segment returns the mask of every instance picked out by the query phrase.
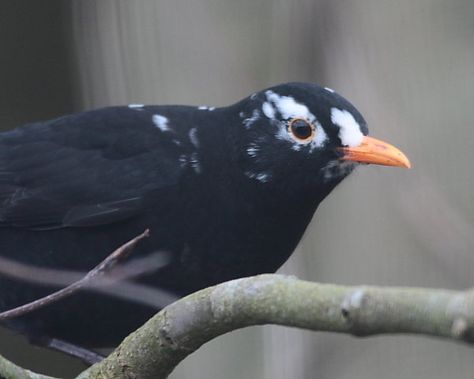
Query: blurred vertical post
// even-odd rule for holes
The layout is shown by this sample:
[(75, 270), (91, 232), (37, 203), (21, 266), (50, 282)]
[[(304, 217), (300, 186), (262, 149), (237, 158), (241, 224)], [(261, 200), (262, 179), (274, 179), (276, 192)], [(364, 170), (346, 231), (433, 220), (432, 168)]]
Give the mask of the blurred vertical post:
[[(74, 110), (74, 92), (72, 76), (71, 48), (69, 38), (68, 14), (65, 10), (66, 1), (60, 0), (38, 1), (24, 0), (0, 1), (0, 130), (6, 130), (26, 123), (49, 119), (70, 113)], [(19, 364), (29, 368), (43, 370), (53, 367), (57, 376), (68, 375), (82, 368), (78, 362), (49, 352), (32, 347), (13, 333), (0, 328), (0, 354), (13, 359)]]
[(34, 2), (26, 0), (16, 0), (11, 2), (2, 1), (0, 5), (0, 45), (1, 49), (0, 70), (0, 131), (28, 122), (51, 118), (63, 114), (72, 112), (73, 96), (67, 28), (64, 17), (63, 8), (63, 2), (59, 0), (53, 0), (46, 2)]

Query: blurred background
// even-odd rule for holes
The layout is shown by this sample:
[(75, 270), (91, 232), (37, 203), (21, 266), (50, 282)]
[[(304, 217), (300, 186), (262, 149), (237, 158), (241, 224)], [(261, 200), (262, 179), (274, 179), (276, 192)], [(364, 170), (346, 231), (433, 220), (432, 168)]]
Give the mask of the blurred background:
[[(133, 103), (164, 104), (227, 105), (269, 85), (290, 81), (310, 81), (331, 87), (352, 101), (367, 118), (372, 135), (397, 145), (411, 158), (413, 170), (404, 170), (363, 167), (342, 183), (321, 206), (298, 249), (281, 271), (309, 280), (336, 283), (442, 287), (460, 290), (474, 285), (474, 167), (474, 2), (470, 0), (293, 0), (190, 1), (178, 0), (74, 0), (64, 1), (0, 0), (0, 128), (7, 129), (25, 123), (101, 106)], [(343, 378), (473, 378), (474, 368), (473, 349), (461, 344), (422, 337), (386, 336), (363, 339), (268, 326), (238, 331), (212, 341), (180, 365), (171, 378), (281, 379)], [(28, 368), (68, 378), (84, 368), (80, 363), (27, 345), (22, 338), (0, 329), (0, 353)]]

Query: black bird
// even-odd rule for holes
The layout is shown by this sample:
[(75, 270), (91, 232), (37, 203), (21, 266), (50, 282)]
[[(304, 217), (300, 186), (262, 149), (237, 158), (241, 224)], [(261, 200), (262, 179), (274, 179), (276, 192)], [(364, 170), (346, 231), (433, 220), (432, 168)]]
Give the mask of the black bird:
[[(366, 122), (354, 106), (331, 89), (305, 83), (287, 83), (258, 92), (229, 107), (149, 106), (137, 104), (99, 109), (26, 125), (0, 134), (0, 256), (43, 268), (88, 271), (119, 246), (149, 228), (152, 235), (138, 246), (132, 256), (141, 258), (159, 250), (169, 252), (169, 264), (138, 280), (180, 296), (226, 280), (263, 273), (275, 272), (288, 258), (300, 240), (318, 205), (360, 162), (409, 168), (410, 162), (399, 150), (386, 143), (369, 137)], [(113, 346), (153, 315), (156, 309), (94, 292), (80, 292), (71, 297), (7, 322), (7, 326), (43, 343), (56, 339), (87, 347)], [(0, 312), (39, 298), (58, 289), (0, 275)]]

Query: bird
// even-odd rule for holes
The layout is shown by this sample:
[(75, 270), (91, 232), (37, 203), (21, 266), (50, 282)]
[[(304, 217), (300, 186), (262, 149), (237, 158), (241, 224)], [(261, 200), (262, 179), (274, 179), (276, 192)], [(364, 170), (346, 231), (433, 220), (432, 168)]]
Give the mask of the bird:
[[(64, 116), (48, 121), (30, 123), (0, 134), (0, 256), (36, 267), (87, 272), (115, 249), (147, 229), (151, 235), (135, 247), (132, 257), (146, 257), (157, 251), (166, 252), (168, 261), (163, 266), (134, 279), (138, 283), (166, 291), (177, 298), (228, 280), (276, 271), (290, 256), (301, 239), (318, 206), (331, 191), (359, 165), (373, 164), (410, 168), (410, 161), (398, 148), (368, 135), (367, 123), (356, 107), (334, 90), (311, 83), (294, 82), (276, 85), (257, 92), (231, 105), (225, 107), (134, 104), (102, 108)], [(92, 291), (82, 291), (67, 298), (5, 322), (5, 326), (25, 335), (34, 343), (48, 345), (53, 340), (88, 349), (115, 346), (125, 337), (157, 312), (156, 308)], [(42, 285), (0, 274), (0, 312), (25, 304), (57, 290), (54, 285)]]

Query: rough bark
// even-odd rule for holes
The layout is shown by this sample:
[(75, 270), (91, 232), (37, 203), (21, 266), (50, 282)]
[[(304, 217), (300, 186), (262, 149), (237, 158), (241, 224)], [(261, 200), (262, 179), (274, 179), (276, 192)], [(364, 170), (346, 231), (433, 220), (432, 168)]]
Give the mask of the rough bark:
[[(123, 342), (109, 357), (80, 374), (77, 379), (134, 378), (166, 378), (178, 363), (205, 343), (218, 336), (237, 329), (253, 325), (273, 324), (289, 326), (316, 331), (328, 331), (363, 336), (379, 334), (421, 334), (452, 339), (474, 344), (474, 290), (461, 291), (415, 288), (389, 288), (365, 286), (355, 287), (314, 283), (280, 275), (261, 275), (227, 282), (192, 294), (166, 307), (139, 329), (126, 338)], [(7, 361), (0, 360), (0, 374), (8, 377), (43, 378), (25, 370), (16, 376), (11, 376), (12, 365)]]
[(178, 363), (205, 343), (218, 336), (233, 330), (253, 325), (272, 324), (290, 326), (317, 331), (328, 331), (363, 336), (386, 333), (401, 333), (422, 334), (459, 340), (474, 344), (474, 291), (458, 292), (454, 291), (412, 288), (349, 287), (336, 285), (312, 283), (278, 275), (262, 275), (228, 282), (200, 291), (174, 303), (159, 313), (141, 328), (130, 336), (105, 360), (82, 374), (78, 378), (166, 378)]

